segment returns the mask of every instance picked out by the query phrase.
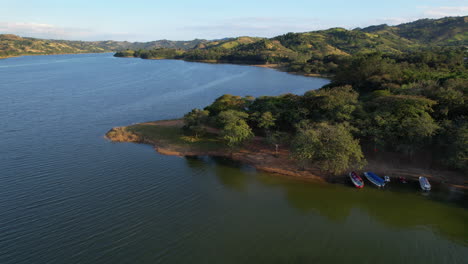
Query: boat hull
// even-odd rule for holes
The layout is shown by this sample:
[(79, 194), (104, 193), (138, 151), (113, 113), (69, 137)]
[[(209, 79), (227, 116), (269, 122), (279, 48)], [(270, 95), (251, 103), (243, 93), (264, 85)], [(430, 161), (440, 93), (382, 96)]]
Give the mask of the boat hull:
[(371, 172), (364, 172), (364, 176), (372, 183), (378, 187), (383, 187), (385, 186), (385, 182), (384, 179), (381, 178), (375, 174)]
[(352, 182), (355, 186), (357, 188), (363, 188), (364, 186), (364, 182), (361, 177), (360, 178), (358, 174), (354, 172), (350, 172), (348, 176), (349, 176)]
[(421, 189), (424, 191), (429, 191), (431, 190), (431, 186), (427, 178), (425, 177), (419, 177), (419, 181)]

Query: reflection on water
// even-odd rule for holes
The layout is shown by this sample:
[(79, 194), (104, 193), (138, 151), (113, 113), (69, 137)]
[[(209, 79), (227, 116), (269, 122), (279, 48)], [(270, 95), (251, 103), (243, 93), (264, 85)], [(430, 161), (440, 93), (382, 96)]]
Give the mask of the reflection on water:
[[(468, 245), (468, 211), (460, 208), (466, 207), (467, 194), (458, 189), (449, 188), (445, 189), (441, 188), (429, 193), (420, 191), (417, 184), (406, 184), (391, 183), (387, 189), (366, 188), (361, 190), (348, 186), (305, 182), (266, 173), (257, 172), (253, 168), (225, 158), (193, 157), (186, 159), (191, 166), (209, 166), (213, 168), (220, 183), (233, 190), (244, 192), (250, 187), (260, 183), (261, 185), (280, 189), (283, 193), (290, 206), (302, 213), (315, 213), (335, 222), (344, 223), (357, 210), (371, 216), (376, 222), (384, 224), (390, 227), (404, 229), (425, 227), (451, 239)], [(240, 168), (243, 173), (238, 172)]]
[(227, 93), (241, 95), (276, 95), (288, 92), (300, 94), (328, 83), (325, 79), (304, 77), (255, 67), (192, 63), (180, 61), (125, 59), (113, 58), (110, 54), (19, 57), (0, 61), (0, 137), (0, 264), (59, 263), (320, 263), (451, 263), (465, 263), (468, 258), (467, 199), (465, 195), (448, 190), (436, 190), (427, 196), (421, 195), (417, 186), (392, 185), (387, 189), (366, 188), (361, 190), (341, 185), (321, 185), (257, 172), (249, 166), (242, 166), (225, 159), (213, 158), (183, 158), (158, 155), (151, 146), (127, 143), (113, 144), (102, 137), (110, 128), (143, 121), (176, 118), (193, 108), (205, 106), (221, 95)]

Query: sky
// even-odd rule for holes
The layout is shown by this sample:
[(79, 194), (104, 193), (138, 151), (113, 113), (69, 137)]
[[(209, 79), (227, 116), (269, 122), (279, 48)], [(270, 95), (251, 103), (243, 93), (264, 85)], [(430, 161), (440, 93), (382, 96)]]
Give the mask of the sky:
[(0, 34), (15, 34), (27, 37), (76, 40), (106, 40), (149, 41), (163, 39), (177, 40), (208, 39), (243, 36), (271, 37), (290, 32), (303, 32), (338, 27), (343, 27), (349, 29), (379, 24), (395, 25), (412, 21), (422, 18), (439, 18), (447, 16), (464, 16), (468, 14), (468, 0), (393, 0), (389, 1), (367, 0), (360, 1), (346, 0), (233, 0), (226, 1), (220, 0), (124, 0), (0, 0)]

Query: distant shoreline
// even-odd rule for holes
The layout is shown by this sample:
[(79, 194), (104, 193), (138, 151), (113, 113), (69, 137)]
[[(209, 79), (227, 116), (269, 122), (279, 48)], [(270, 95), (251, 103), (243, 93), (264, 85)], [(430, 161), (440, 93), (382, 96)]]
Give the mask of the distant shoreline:
[(138, 57), (128, 56), (114, 56), (120, 58), (141, 59), (146, 60), (176, 60), (181, 61), (201, 63), (214, 64), (225, 64), (245, 66), (251, 66), (255, 67), (266, 68), (276, 70), (281, 72), (308, 77), (323, 78), (328, 79), (332, 77), (331, 75), (321, 74), (316, 74), (300, 72), (288, 71), (283, 65), (279, 64), (257, 64), (238, 62), (233, 61), (233, 62), (226, 61), (210, 60), (193, 60), (179, 59), (171, 58), (173, 59), (161, 58), (150, 58), (146, 59)]
[[(323, 74), (314, 74), (298, 72), (288, 71), (280, 64), (260, 64), (238, 63), (234, 62), (216, 61), (196, 61), (180, 59), (153, 58), (146, 60), (179, 60), (189, 62), (205, 63), (212, 64), (226, 64), (246, 66), (250, 66), (271, 69), (291, 74), (303, 76), (308, 77), (323, 78), (328, 79), (332, 76)], [(93, 52), (89, 53), (85, 52), (83, 53), (64, 53), (42, 54), (25, 54), (9, 56), (4, 57), (0, 57), (0, 60), (4, 59), (21, 57), (28, 56), (40, 56), (61, 55), (68, 55), (91, 54), (97, 54), (114, 53), (112, 52), (97, 52), (99, 53)], [(142, 58), (126, 56), (116, 58), (123, 58), (142, 59)]]
[[(177, 119), (140, 123), (125, 127), (116, 127), (107, 132), (105, 137), (114, 142), (129, 142), (147, 144), (153, 146), (158, 153), (165, 155), (184, 157), (189, 156), (208, 156), (228, 158), (254, 167), (259, 170), (302, 180), (324, 183), (346, 183), (347, 178), (342, 175), (336, 176), (328, 175), (312, 165), (302, 169), (297, 162), (291, 159), (289, 149), (285, 146), (281, 146), (277, 155), (273, 147), (264, 143), (264, 139), (256, 136), (251, 142), (232, 152), (228, 151), (222, 142), (217, 139), (219, 131), (214, 128), (207, 128), (209, 135), (196, 142), (191, 142), (189, 138), (184, 136), (182, 130), (183, 120)], [(407, 166), (395, 167), (385, 162), (377, 161), (370, 161), (364, 169), (366, 171), (373, 171), (382, 176), (389, 175), (396, 180), (398, 176), (405, 176), (408, 180), (417, 181), (419, 176), (424, 176), (430, 179), (431, 183), (435, 185), (444, 185), (468, 191), (468, 187), (459, 174), (451, 171), (439, 171)], [(188, 139), (181, 141), (178, 137)]]
[(60, 55), (72, 55), (89, 54), (97, 54), (114, 53), (112, 52), (85, 52), (81, 53), (62, 53), (44, 54), (24, 54), (9, 56), (4, 57), (0, 56), (0, 59), (4, 59), (21, 57), (30, 56), (43, 56)]

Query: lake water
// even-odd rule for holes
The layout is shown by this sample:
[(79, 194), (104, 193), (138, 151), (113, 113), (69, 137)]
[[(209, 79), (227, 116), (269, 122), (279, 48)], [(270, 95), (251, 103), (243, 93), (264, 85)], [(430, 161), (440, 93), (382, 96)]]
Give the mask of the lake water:
[(415, 185), (378, 190), (368, 185), (362, 191), (343, 185), (322, 185), (274, 176), (224, 160), (202, 157), (188, 159), (157, 154), (150, 146), (126, 143), (116, 144), (106, 141), (102, 136), (112, 127), (139, 122), (179, 117), (194, 107), (203, 107), (222, 94), (251, 95), (276, 95), (290, 92), (300, 94), (326, 84), (328, 80), (292, 75), (268, 69), (245, 66), (205, 64), (176, 61), (159, 61), (115, 58), (110, 54), (88, 54), (22, 57), (0, 60), (0, 264), (37, 263), (413, 263), (468, 263), (468, 208), (466, 195), (454, 190), (436, 190), (424, 196)]

